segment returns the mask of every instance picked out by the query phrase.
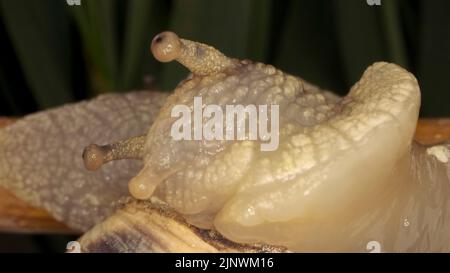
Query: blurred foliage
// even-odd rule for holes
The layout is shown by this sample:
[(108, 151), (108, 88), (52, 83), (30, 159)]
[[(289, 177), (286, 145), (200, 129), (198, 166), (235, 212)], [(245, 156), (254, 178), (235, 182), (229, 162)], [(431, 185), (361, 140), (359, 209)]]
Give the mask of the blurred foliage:
[(148, 50), (152, 37), (160, 31), (168, 29), (175, 31), (182, 37), (211, 44), (230, 56), (250, 59), (272, 64), (292, 74), (301, 76), (309, 81), (342, 94), (358, 79), (365, 68), (375, 61), (384, 60), (399, 64), (413, 72), (421, 84), (423, 95), (422, 116), (450, 116), (450, 85), (446, 78), (450, 71), (450, 0), (381, 0), (382, 6), (369, 6), (365, 0), (173, 0), (169, 1), (145, 0), (81, 0), (81, 6), (69, 6), (65, 0), (0, 0), (0, 32), (2, 51), (0, 74), (0, 115), (20, 115), (97, 95), (106, 92), (118, 92), (149, 87), (154, 84), (161, 89), (170, 90), (187, 74), (187, 70), (176, 63), (161, 65), (152, 58)]

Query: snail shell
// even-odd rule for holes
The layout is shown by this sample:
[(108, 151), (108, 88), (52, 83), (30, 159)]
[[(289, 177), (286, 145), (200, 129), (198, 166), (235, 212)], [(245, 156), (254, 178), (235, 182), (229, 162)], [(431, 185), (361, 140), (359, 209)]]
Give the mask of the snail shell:
[(260, 244), (239, 244), (228, 240), (215, 231), (200, 229), (187, 223), (181, 216), (165, 204), (157, 201), (149, 202), (135, 200), (126, 202), (115, 214), (89, 231), (81, 237), (78, 241), (81, 247), (81, 252), (102, 252), (113, 253), (136, 252), (171, 252), (175, 253), (186, 252), (208, 252), (212, 253), (223, 252), (245, 252), (249, 253), (282, 252), (287, 252), (286, 248)]

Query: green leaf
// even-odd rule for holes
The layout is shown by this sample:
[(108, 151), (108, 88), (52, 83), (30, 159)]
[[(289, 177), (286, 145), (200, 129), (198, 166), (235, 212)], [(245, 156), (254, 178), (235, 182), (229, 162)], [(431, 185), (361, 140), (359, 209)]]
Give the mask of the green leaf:
[(146, 74), (152, 74), (156, 76), (158, 64), (151, 55), (149, 49), (152, 38), (157, 33), (162, 30), (167, 20), (167, 11), (163, 2), (159, 1), (137, 0), (127, 0), (127, 11), (125, 23), (125, 32), (123, 42), (123, 55), (122, 66), (123, 68), (121, 77), (122, 79), (122, 88), (126, 90), (138, 88), (142, 85), (142, 77)]
[(41, 108), (46, 108), (69, 102), (73, 99), (70, 82), (71, 60), (68, 18), (64, 8), (65, 2), (59, 1), (19, 0), (14, 1), (0, 0), (3, 21), (14, 46), (14, 47), (27, 81), (37, 102)]
[(440, 0), (434, 1), (423, 1), (420, 10), (420, 17), (423, 23), (419, 33), (420, 41), (418, 78), (421, 85), (422, 97), (422, 114), (425, 116), (445, 116), (450, 114), (450, 109), (449, 105), (450, 99), (450, 88), (448, 76), (450, 72), (450, 5), (450, 1)]
[(399, 15), (400, 1), (398, 0), (392, 0), (388, 1), (384, 1), (381, 7), (382, 19), (382, 23), (384, 30), (385, 41), (387, 48), (387, 53), (391, 61), (407, 69), (409, 68), (408, 63), (406, 51), (406, 47), (404, 39), (405, 37), (401, 24), (401, 19)]
[[(0, 109), (0, 115), (5, 115), (7, 114), (2, 111), (4, 111), (3, 107), (11, 108), (10, 112), (11, 111), (13, 115), (18, 115), (22, 114), (20, 108), (15, 102), (12, 94), (13, 94), (12, 90), (9, 88), (6, 80), (4, 76), (5, 74), (2, 67), (0, 67), (0, 90), (3, 92), (0, 92)], [(6, 106), (3, 105), (6, 104)]]
[(279, 23), (279, 28), (276, 33), (274, 48), (276, 47), (274, 58), (276, 66), (290, 73), (301, 77), (310, 82), (335, 91), (343, 91), (347, 89), (343, 80), (343, 74), (339, 57), (340, 55), (339, 49), (336, 47), (337, 39), (333, 30), (334, 23), (333, 18), (333, 10), (332, 2), (325, 0), (318, 1), (300, 0), (290, 2), (291, 6), (284, 6), (286, 15), (278, 20), (285, 18), (284, 22)]
[[(384, 37), (383, 30), (380, 23), (380, 17), (381, 7), (368, 5), (365, 1), (352, 0), (344, 1), (338, 1), (334, 1), (335, 13), (335, 30), (338, 35), (339, 55), (341, 56), (342, 68), (345, 73), (344, 77), (348, 85), (352, 84), (358, 80), (363, 72), (368, 66), (377, 61), (389, 61), (387, 49), (384, 45)], [(382, 1), (382, 7), (388, 1)]]
[(257, 0), (255, 1), (251, 1), (250, 5), (251, 10), (249, 15), (250, 17), (249, 23), (247, 31), (247, 43), (246, 58), (254, 61), (267, 62), (269, 57), (271, 36), (271, 24), (273, 23), (272, 10), (275, 4), (270, 0)]
[(117, 10), (117, 0), (97, 0), (95, 1), (82, 1), (81, 6), (67, 6), (72, 10), (75, 19), (80, 31), (85, 50), (89, 58), (88, 63), (91, 65), (90, 70), (91, 77), (93, 78), (94, 90), (97, 93), (115, 91), (119, 89), (119, 58), (118, 39), (117, 35), (118, 31), (116, 14)]

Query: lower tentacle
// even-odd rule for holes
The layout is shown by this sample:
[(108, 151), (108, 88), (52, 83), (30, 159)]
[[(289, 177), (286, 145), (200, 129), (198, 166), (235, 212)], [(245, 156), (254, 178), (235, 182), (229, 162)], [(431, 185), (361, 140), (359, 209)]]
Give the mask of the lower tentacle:
[(145, 141), (146, 136), (144, 135), (119, 141), (115, 143), (102, 146), (99, 146), (95, 144), (92, 144), (85, 148), (83, 152), (83, 159), (86, 169), (91, 170), (95, 170), (99, 169), (102, 165), (106, 163), (114, 160), (127, 159), (143, 159), (143, 152)]

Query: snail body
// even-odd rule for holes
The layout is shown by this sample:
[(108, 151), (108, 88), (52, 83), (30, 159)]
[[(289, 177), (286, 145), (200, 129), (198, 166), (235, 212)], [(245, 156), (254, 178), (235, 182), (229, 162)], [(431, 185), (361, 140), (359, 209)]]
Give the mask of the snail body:
[[(165, 32), (156, 36), (151, 45), (154, 57), (163, 62), (176, 60), (188, 68), (193, 74), (178, 85), (171, 95), (157, 107), (151, 102), (142, 102), (139, 98), (128, 100), (117, 120), (136, 120), (147, 117), (132, 130), (128, 124), (121, 128), (121, 134), (116, 133), (124, 123), (116, 124), (111, 128), (93, 126), (84, 132), (90, 142), (105, 143), (116, 140), (113, 144), (88, 146), (83, 153), (84, 164), (88, 170), (97, 170), (102, 175), (82, 170), (81, 157), (66, 163), (77, 169), (70, 181), (85, 181), (79, 187), (67, 186), (64, 196), (81, 196), (77, 191), (98, 182), (94, 193), (83, 191), (86, 204), (97, 204), (97, 214), (93, 214), (86, 205), (74, 216), (68, 211), (73, 201), (49, 201), (55, 186), (21, 178), (19, 169), (24, 159), (12, 153), (19, 132), (31, 135), (25, 128), (31, 122), (31, 118), (0, 133), (0, 152), (17, 161), (0, 164), (15, 169), (12, 175), (4, 175), (0, 182), (17, 181), (10, 186), (21, 197), (45, 208), (68, 223), (85, 230), (113, 212), (112, 203), (127, 195), (125, 184), (127, 179), (129, 194), (144, 203), (156, 198), (184, 217), (188, 225), (201, 229), (215, 230), (228, 240), (242, 244), (263, 244), (281, 246), (293, 251), (365, 251), (367, 242), (375, 240), (390, 251), (449, 249), (450, 239), (444, 231), (447, 225), (437, 220), (448, 206), (449, 162), (445, 160), (450, 144), (445, 143), (436, 148), (422, 146), (412, 141), (420, 106), (420, 91), (416, 78), (401, 67), (387, 63), (376, 63), (368, 68), (346, 97), (341, 98), (268, 65), (229, 58), (210, 46), (178, 38), (174, 33)], [(181, 104), (192, 110), (197, 97), (202, 97), (202, 107), (213, 104), (225, 111), (226, 105), (279, 105), (279, 147), (272, 151), (263, 151), (259, 148), (265, 140), (246, 137), (238, 141), (225, 139), (178, 141), (171, 136), (172, 125), (178, 120), (171, 115), (174, 107)], [(116, 215), (83, 236), (86, 243), (106, 235), (107, 230), (114, 234), (114, 223), (122, 219)], [(127, 217), (130, 231), (146, 229), (142, 214), (137, 218)], [(129, 110), (144, 105), (151, 107), (151, 115)], [(99, 134), (89, 135), (96, 130), (113, 134), (96, 141)], [(118, 177), (123, 176), (113, 189), (104, 186)], [(34, 195), (23, 186), (31, 183), (36, 187)], [(137, 251), (152, 251), (152, 244), (148, 243)], [(55, 110), (45, 117), (61, 118)], [(111, 161), (120, 159), (134, 159), (130, 163)], [(57, 181), (50, 173), (44, 180)], [(144, 233), (151, 242), (151, 232)], [(139, 205), (129, 205), (139, 211)], [(103, 109), (100, 102), (95, 109)], [(46, 150), (47, 154), (60, 152)], [(410, 225), (404, 227), (405, 218)], [(0, 175), (7, 173), (6, 167)]]

